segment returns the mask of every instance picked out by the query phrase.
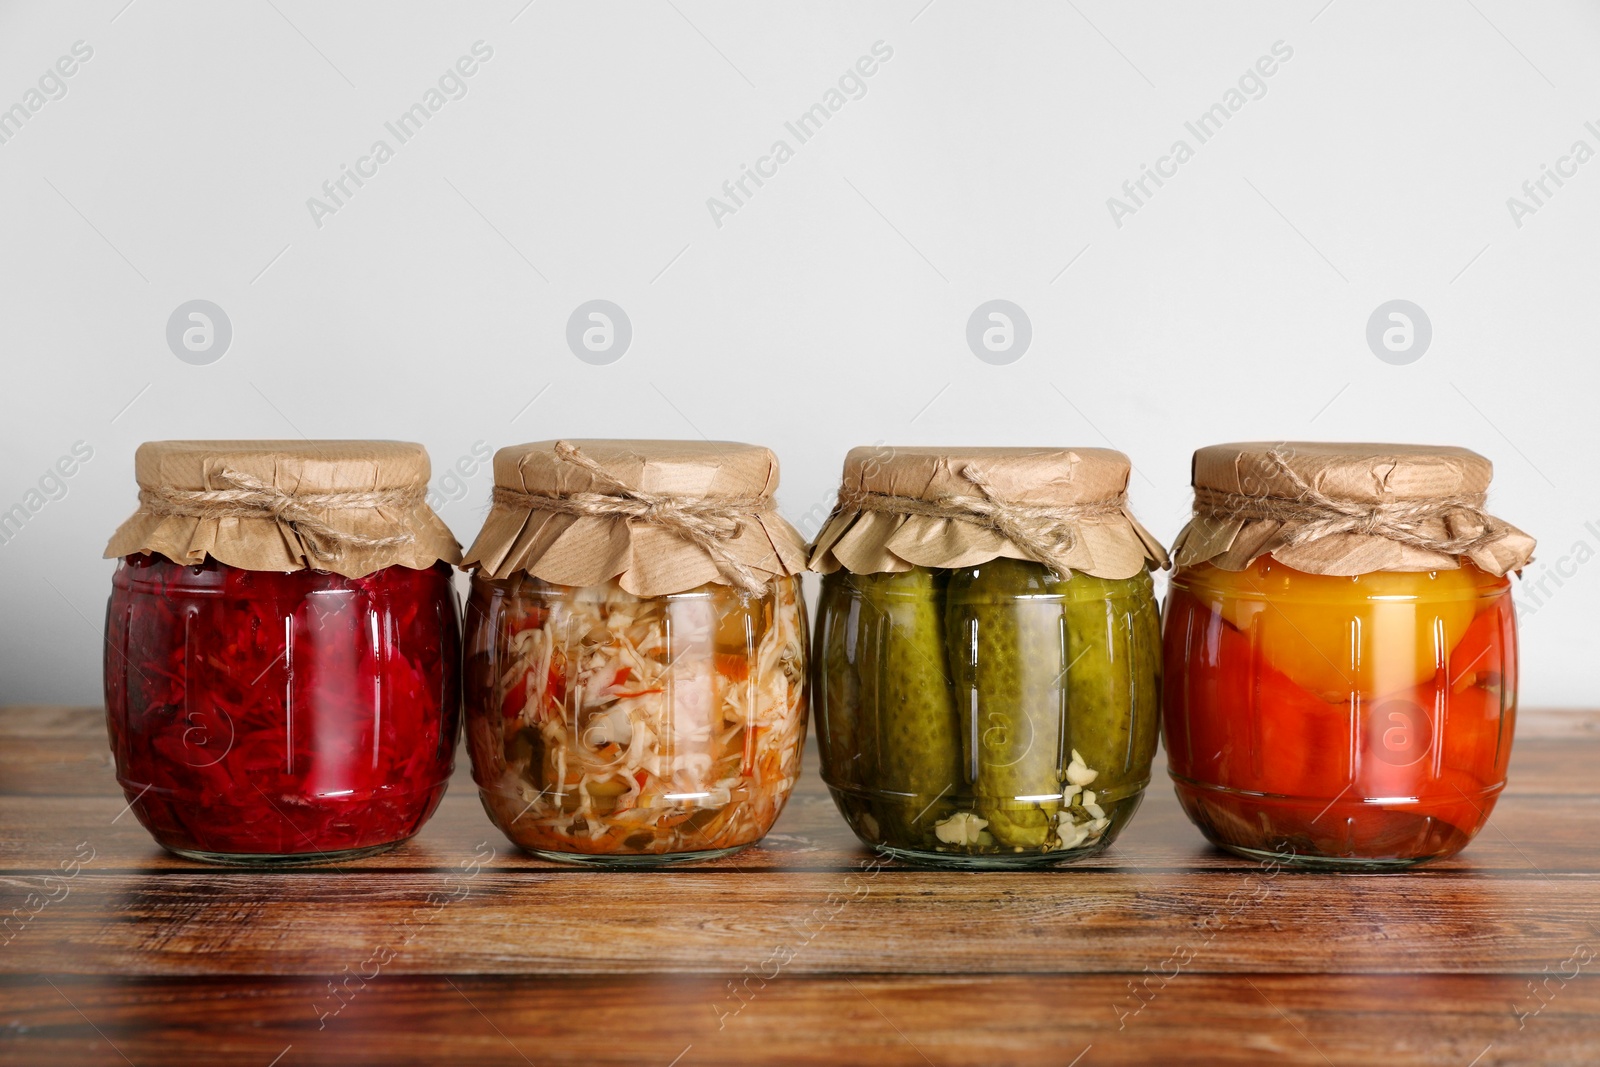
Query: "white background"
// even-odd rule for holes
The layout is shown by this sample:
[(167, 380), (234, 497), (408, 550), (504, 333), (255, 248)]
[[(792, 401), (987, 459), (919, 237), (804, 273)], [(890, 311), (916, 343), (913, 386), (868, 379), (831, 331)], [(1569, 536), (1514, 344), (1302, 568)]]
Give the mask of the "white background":
[[(475, 535), (491, 485), (486, 467), (457, 482), (439, 477), (474, 448), (562, 436), (710, 437), (767, 443), (784, 463), (783, 511), (809, 534), (827, 505), (846, 449), (869, 443), (1113, 445), (1134, 457), (1133, 503), (1151, 528), (1169, 541), (1186, 518), (1188, 457), (1195, 446), (1228, 439), (1383, 439), (1468, 445), (1496, 462), (1492, 509), (1542, 539), (1522, 600), (1525, 704), (1595, 705), (1600, 532), (1593, 318), (1600, 161), (1590, 162), (1517, 226), (1506, 201), (1600, 125), (1600, 6), (1575, 2), (986, 3), (952, 0), (770, 5), (684, 0), (591, 4), (547, 0), (441, 5), (110, 1), (0, 5), (0, 109), (17, 102), (79, 40), (94, 54), (0, 149), (0, 343), (4, 361), (0, 511), (18, 502), (80, 440), (94, 453), (0, 550), (0, 702), (99, 702), (100, 623), (112, 565), (98, 558), (111, 529), (135, 507), (132, 450), (147, 438), (381, 436), (423, 441), (432, 452), (443, 514), (464, 543)], [(217, 363), (190, 366), (168, 350), (165, 324), (176, 307), (198, 297), (225, 309), (234, 339)], [(1365, 342), (1373, 309), (1397, 297), (1421, 305), (1434, 327), (1431, 347), (1409, 366), (1382, 363)], [(567, 350), (568, 315), (596, 297), (624, 307), (635, 336), (620, 361), (590, 366)], [(995, 297), (1026, 309), (1034, 340), (1018, 362), (989, 366), (966, 347), (967, 317)], [(384, 130), (479, 40), (494, 54), (407, 144)], [(894, 54), (807, 144), (784, 130), (879, 40)], [(1293, 55), (1205, 145), (1184, 129), (1281, 40)], [(1119, 228), (1106, 201), (1182, 137), (1195, 155)], [(718, 227), (706, 202), (781, 137), (795, 156)], [(318, 227), (306, 202), (382, 138), (395, 156)]]

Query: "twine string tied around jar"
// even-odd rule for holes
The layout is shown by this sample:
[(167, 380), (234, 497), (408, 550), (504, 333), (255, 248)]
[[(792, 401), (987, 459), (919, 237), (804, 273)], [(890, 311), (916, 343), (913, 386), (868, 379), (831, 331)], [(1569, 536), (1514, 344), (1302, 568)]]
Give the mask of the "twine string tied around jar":
[(269, 518), (288, 526), (300, 537), (313, 557), (323, 562), (340, 558), (346, 549), (373, 549), (412, 543), (416, 536), (411, 531), (380, 538), (331, 526), (320, 516), (327, 510), (390, 508), (411, 509), (423, 499), (420, 490), (414, 488), (317, 492), (313, 493), (290, 492), (239, 471), (227, 467), (211, 477), (228, 488), (193, 490), (159, 486), (140, 489), (141, 510), (150, 515), (210, 519), (239, 518)]
[(976, 494), (945, 493), (933, 500), (850, 488), (841, 493), (839, 506), (845, 510), (962, 520), (990, 529), (1021, 550), (1029, 558), (1059, 572), (1069, 571), (1062, 560), (1078, 543), (1076, 528), (1079, 522), (1122, 514), (1126, 506), (1125, 493), (1098, 501), (1075, 504), (1034, 504), (1005, 499), (979, 465), (967, 463), (959, 473), (980, 492)]
[(587, 472), (606, 491), (569, 493), (519, 490), (497, 485), (492, 493), (495, 504), (579, 517), (613, 517), (636, 521), (666, 530), (702, 549), (728, 582), (746, 593), (761, 595), (768, 590), (767, 578), (728, 549), (726, 543), (737, 536), (747, 521), (773, 511), (774, 501), (768, 496), (718, 497), (692, 497), (679, 494), (653, 492), (627, 484), (569, 442), (557, 442), (556, 457)]
[(1196, 486), (1194, 508), (1196, 517), (1206, 521), (1271, 520), (1296, 526), (1283, 542), (1284, 547), (1295, 547), (1337, 534), (1375, 536), (1418, 549), (1446, 555), (1466, 555), (1499, 541), (1509, 527), (1484, 511), (1484, 493), (1369, 503), (1336, 498), (1321, 492), (1291, 468), (1283, 452), (1267, 453), (1276, 473), (1280, 474), (1293, 486), (1294, 496), (1237, 493)]

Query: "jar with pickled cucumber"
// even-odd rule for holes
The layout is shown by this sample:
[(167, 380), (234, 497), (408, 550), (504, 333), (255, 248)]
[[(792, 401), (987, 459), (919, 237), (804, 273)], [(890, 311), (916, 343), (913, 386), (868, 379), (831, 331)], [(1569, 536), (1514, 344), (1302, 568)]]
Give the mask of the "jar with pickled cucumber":
[(1296, 866), (1355, 869), (1398, 869), (1458, 852), (1481, 830), (1505, 784), (1516, 708), (1517, 644), (1510, 574), (1529, 561), (1534, 541), (1482, 510), (1492, 471), (1488, 459), (1458, 447), (1249, 442), (1203, 448), (1194, 462), (1195, 517), (1177, 541), (1166, 619), (1164, 733), (1170, 771), (1182, 807), (1209, 840), (1228, 851)]
[(799, 774), (807, 716), (807, 625), (797, 572), (804, 568), (804, 542), (772, 509), (777, 463), (765, 448), (724, 442), (541, 442), (500, 450), (495, 459), (495, 507), (465, 562), (475, 568), (465, 627), (465, 707), (473, 774), (489, 817), (514, 843), (546, 859), (614, 866), (641, 866), (718, 858), (761, 839), (781, 814)]
[(823, 776), (848, 824), (864, 843), (911, 862), (964, 868), (1032, 866), (1081, 858), (1107, 847), (1136, 812), (1149, 778), (1159, 722), (1160, 627), (1150, 570), (1166, 563), (1161, 547), (1132, 517), (1125, 499), (1130, 463), (1121, 453), (1098, 449), (947, 448), (854, 449), (846, 460), (839, 503), (812, 550), (812, 567), (823, 572), (815, 635), (814, 699)]

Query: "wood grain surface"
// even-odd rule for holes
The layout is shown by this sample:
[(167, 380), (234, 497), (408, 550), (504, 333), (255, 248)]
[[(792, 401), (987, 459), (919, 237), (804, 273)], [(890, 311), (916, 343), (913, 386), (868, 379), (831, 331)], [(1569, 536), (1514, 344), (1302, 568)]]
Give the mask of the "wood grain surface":
[[(654, 872), (598, 871), (543, 862), (515, 851), (485, 818), (463, 766), (437, 816), (412, 843), (356, 864), (260, 872), (210, 868), (163, 853), (128, 812), (112, 777), (101, 712), (93, 709), (0, 709), (0, 897), (0, 959), (0, 1064), (631, 1064), (1167, 1064), (1600, 1064), (1600, 799), (1600, 713), (1554, 712), (1523, 716), (1508, 789), (1487, 829), (1460, 857), (1395, 876), (1274, 873), (1211, 850), (1182, 816), (1161, 769), (1140, 813), (1115, 847), (1082, 864), (1033, 873), (939, 873), (882, 863), (854, 841), (816, 777), (814, 755), (792, 803), (764, 843), (724, 860)], [(62, 862), (93, 853), (75, 877), (60, 878)], [(461, 865), (494, 852), (474, 875)]]

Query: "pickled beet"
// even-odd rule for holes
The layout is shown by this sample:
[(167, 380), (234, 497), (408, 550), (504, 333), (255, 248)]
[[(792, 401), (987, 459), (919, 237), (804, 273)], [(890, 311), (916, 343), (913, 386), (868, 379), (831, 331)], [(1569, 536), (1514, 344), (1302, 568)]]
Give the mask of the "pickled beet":
[(126, 556), (118, 565), (108, 609), (105, 678), (108, 725), (118, 778), (136, 816), (161, 845), (180, 853), (224, 861), (319, 860), (395, 844), (415, 834), (436, 809), (451, 773), (460, 730), (458, 613), (447, 563), (420, 570), (394, 565), (355, 579), (324, 571), (256, 572), (207, 561), (189, 567), (154, 554)]

